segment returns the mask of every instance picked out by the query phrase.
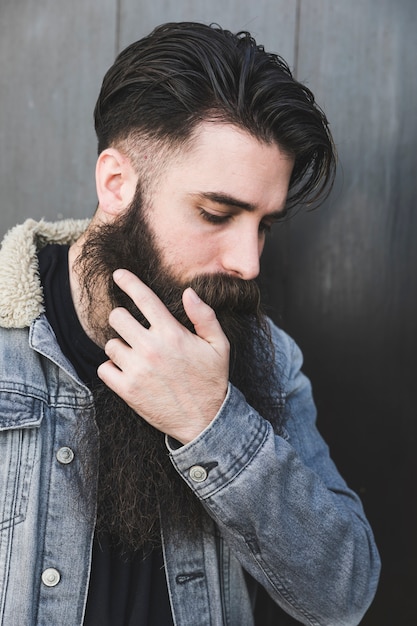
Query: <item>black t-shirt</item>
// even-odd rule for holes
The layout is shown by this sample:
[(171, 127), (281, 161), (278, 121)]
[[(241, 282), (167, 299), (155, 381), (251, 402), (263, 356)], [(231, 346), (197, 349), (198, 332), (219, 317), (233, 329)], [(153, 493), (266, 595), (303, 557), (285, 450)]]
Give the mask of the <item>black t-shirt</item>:
[[(119, 550), (108, 543), (105, 538), (100, 537), (100, 542), (94, 540), (92, 566), (84, 626), (173, 626), (161, 548), (155, 548), (145, 559), (142, 552), (121, 555)], [(85, 333), (77, 317), (71, 296), (68, 269), (68, 246), (48, 245), (41, 250), (39, 256), (40, 276), (44, 291), (46, 315), (54, 331), (62, 351), (73, 365), (81, 379), (90, 387), (97, 379), (96, 368), (107, 358), (105, 354)]]

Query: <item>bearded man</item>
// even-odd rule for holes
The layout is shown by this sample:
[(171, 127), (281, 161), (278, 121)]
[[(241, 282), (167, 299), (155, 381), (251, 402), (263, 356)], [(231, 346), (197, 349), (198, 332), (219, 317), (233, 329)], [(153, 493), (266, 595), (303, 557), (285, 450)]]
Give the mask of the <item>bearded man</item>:
[(27, 222), (8, 233), (1, 249), (0, 321), (1, 493), (1, 625), (14, 624), (204, 626), (253, 624), (257, 590), (264, 589), (280, 609), (282, 624), (358, 625), (375, 592), (379, 569), (378, 553), (360, 502), (339, 475), (316, 428), (310, 385), (301, 372), (301, 351), (262, 312), (256, 279), (266, 234), (295, 204), (316, 203), (328, 192), (334, 174), (335, 154), (326, 120), (310, 91), (294, 80), (283, 59), (265, 52), (250, 35), (192, 23), (165, 24), (121, 53), (104, 78), (95, 113), (99, 153), (96, 171), (98, 207), (91, 221)]

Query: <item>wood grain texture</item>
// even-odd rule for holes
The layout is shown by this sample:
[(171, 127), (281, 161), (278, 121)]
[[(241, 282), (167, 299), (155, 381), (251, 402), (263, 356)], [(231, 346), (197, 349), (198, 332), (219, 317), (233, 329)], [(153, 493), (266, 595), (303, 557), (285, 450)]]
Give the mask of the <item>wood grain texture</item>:
[(414, 478), (417, 474), (416, 365), (417, 339), (417, 213), (416, 209), (417, 181), (417, 84), (416, 75), (417, 45), (417, 5), (414, 0), (354, 0), (350, 2), (321, 0), (301, 3), (297, 78), (308, 83), (328, 115), (340, 155), (339, 173), (333, 196), (322, 209), (291, 219), (282, 235), (283, 258), (268, 264), (280, 275), (277, 265), (280, 261), (284, 285), (274, 309), (279, 309), (285, 325), (303, 348), (319, 411), (319, 425), (332, 449), (333, 456), (349, 483), (360, 492), (373, 525), (383, 560), (382, 578), (377, 598), (362, 624), (369, 626), (411, 625), (417, 622), (417, 612), (413, 598), (415, 580), (417, 508)]
[(183, 0), (177, 3), (170, 0), (158, 0), (151, 2), (144, 0), (120, 0), (120, 46), (122, 47), (146, 34), (158, 25), (170, 21), (197, 21), (209, 24), (213, 22), (234, 32), (240, 30), (249, 30), (258, 41), (264, 44), (266, 48), (281, 55), (292, 65), (294, 61), (294, 54), (297, 0), (259, 0), (255, 2), (248, 0), (212, 0), (208, 2), (204, 0)]
[(0, 236), (12, 225), (28, 217), (55, 219), (61, 216), (90, 216), (95, 208), (94, 169), (96, 146), (92, 120), (92, 112), (104, 71), (113, 60), (116, 48), (116, 6), (114, 0), (58, 2), (54, 0), (2, 0), (0, 6), (0, 160)]

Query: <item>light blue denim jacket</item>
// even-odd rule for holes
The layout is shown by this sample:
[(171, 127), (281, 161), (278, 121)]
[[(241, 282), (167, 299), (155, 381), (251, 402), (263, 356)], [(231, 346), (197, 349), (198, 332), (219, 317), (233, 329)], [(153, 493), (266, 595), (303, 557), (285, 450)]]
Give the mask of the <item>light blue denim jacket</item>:
[[(357, 626), (374, 596), (379, 573), (379, 559), (371, 531), (358, 498), (346, 485), (329, 457), (328, 450), (315, 426), (315, 412), (309, 382), (300, 371), (301, 353), (289, 336), (273, 326), (282, 410), (287, 417), (285, 438), (274, 434), (270, 424), (257, 414), (232, 385), (216, 418), (193, 442), (178, 448), (167, 445), (173, 465), (204, 506), (208, 514), (199, 534), (189, 539), (162, 516), (161, 525), (168, 588), (176, 626), (250, 626), (253, 622), (249, 592), (245, 583), (244, 569), (261, 584), (282, 608), (303, 624), (319, 626)], [(87, 440), (92, 448), (99, 445), (92, 396), (61, 352), (42, 310), (42, 301), (33, 256), (37, 246), (50, 241), (71, 242), (84, 226), (65, 223), (59, 227), (29, 222), (23, 235), (31, 241), (25, 279), (16, 277), (23, 269), (12, 261), (13, 249), (22, 256), (21, 231), (10, 235), (0, 254), (0, 393), (0, 626), (80, 626), (83, 621), (90, 571), (96, 509), (81, 497), (86, 489), (95, 494), (95, 478), (85, 476), (79, 457), (79, 446)], [(16, 276), (1, 283), (4, 271)], [(72, 234), (62, 237), (62, 228), (67, 228)]]

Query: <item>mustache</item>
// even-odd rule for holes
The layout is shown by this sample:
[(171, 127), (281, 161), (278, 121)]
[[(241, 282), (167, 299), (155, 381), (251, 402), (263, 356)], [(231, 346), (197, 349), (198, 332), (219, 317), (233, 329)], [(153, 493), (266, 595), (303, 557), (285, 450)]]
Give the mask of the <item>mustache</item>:
[(260, 308), (260, 292), (257, 283), (253, 281), (249, 281), (232, 277), (222, 274), (215, 275), (203, 275), (195, 277), (190, 283), (190, 285), (203, 301), (217, 312), (227, 311), (244, 314), (256, 314)]
[[(140, 277), (154, 292), (161, 300), (171, 313), (179, 322), (190, 330), (194, 329), (184, 309), (182, 301), (182, 294), (187, 287), (191, 287), (203, 301), (214, 310), (219, 320), (247, 317), (257, 321), (262, 317), (260, 291), (256, 282), (237, 278), (222, 274), (207, 274), (199, 275), (184, 283), (180, 283), (170, 280), (160, 280), (154, 275), (150, 281), (144, 273)], [(139, 322), (148, 327), (149, 323), (138, 308), (118, 286), (114, 284), (114, 300), (129, 311)]]

